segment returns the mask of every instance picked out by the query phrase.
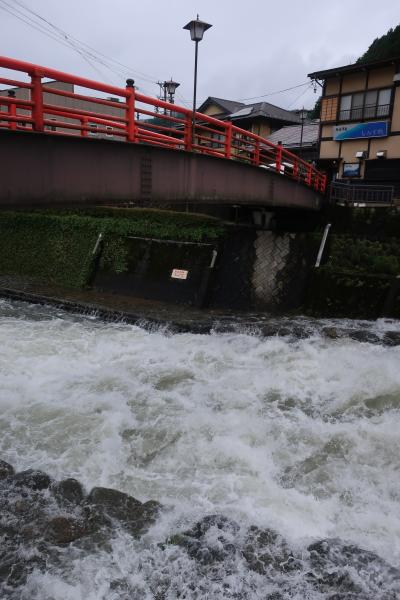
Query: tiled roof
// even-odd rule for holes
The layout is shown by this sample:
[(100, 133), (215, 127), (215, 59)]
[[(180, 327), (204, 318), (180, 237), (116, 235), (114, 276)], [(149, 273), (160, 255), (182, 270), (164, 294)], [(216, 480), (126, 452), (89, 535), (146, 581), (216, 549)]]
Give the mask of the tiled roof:
[(243, 102), (235, 101), (213, 97), (208, 97), (206, 101), (198, 108), (199, 112), (203, 112), (209, 104), (215, 104), (221, 108), (221, 117), (234, 121), (237, 120), (254, 119), (256, 117), (262, 117), (290, 123), (300, 123), (300, 120), (296, 112), (287, 110), (267, 102), (261, 102), (250, 104), (244, 104)]
[[(277, 120), (286, 121), (294, 123), (300, 123), (300, 120), (297, 114), (293, 112), (274, 105), (267, 102), (259, 102), (247, 106), (252, 108), (251, 114), (247, 116), (253, 118), (259, 116)], [(233, 114), (232, 116), (234, 119), (235, 117)]]
[(241, 108), (245, 106), (245, 104), (241, 102), (224, 99), (215, 97), (208, 97), (206, 101), (198, 108), (199, 112), (207, 104), (216, 104), (221, 107), (223, 111), (227, 113), (231, 113), (235, 112)]
[[(301, 125), (293, 125), (291, 126), (286, 126), (276, 131), (267, 138), (270, 141), (275, 144), (281, 141), (283, 147), (292, 148), (300, 147), (301, 131)], [(311, 146), (317, 144), (319, 133), (319, 122), (313, 122), (311, 123), (305, 123), (303, 129), (303, 136), (302, 145), (310, 147)]]
[(328, 77), (333, 76), (339, 73), (347, 73), (356, 72), (364, 70), (383, 67), (387, 65), (399, 63), (400, 57), (394, 57), (385, 59), (381, 59), (364, 63), (355, 63), (338, 67), (318, 71), (308, 74), (308, 77), (315, 79), (324, 79)]

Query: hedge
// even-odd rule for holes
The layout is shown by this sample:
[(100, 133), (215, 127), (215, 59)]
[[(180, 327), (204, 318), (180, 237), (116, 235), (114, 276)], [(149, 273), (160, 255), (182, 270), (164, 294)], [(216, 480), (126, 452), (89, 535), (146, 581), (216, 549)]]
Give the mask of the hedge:
[(0, 274), (29, 276), (44, 281), (72, 287), (81, 287), (88, 283), (93, 266), (93, 250), (100, 233), (104, 234), (104, 257), (109, 265), (113, 265), (116, 272), (124, 271), (126, 246), (122, 243), (122, 237), (135, 236), (198, 242), (210, 240), (216, 240), (224, 234), (224, 228), (220, 221), (212, 217), (167, 211), (147, 209), (119, 209), (96, 208), (75, 211), (69, 210), (41, 210), (29, 212), (0, 212)]

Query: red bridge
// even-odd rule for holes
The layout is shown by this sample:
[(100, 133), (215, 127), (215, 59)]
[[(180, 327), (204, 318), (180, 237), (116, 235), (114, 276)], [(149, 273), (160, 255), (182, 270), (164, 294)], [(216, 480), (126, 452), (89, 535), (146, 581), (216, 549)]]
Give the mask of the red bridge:
[(185, 204), (232, 204), (273, 207), (320, 208), (326, 188), (326, 176), (292, 153), (255, 134), (201, 113), (194, 115), (191, 110), (138, 93), (130, 79), (126, 88), (116, 87), (10, 58), (0, 57), (0, 84), (8, 86), (0, 92), (0, 165), (1, 173), (0, 202), (1, 206), (91, 202), (113, 202), (130, 201), (141, 205), (162, 206)]

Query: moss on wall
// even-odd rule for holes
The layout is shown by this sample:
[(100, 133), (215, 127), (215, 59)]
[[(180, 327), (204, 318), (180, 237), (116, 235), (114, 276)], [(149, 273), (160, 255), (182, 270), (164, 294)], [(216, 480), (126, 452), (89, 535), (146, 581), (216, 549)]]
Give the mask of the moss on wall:
[(400, 274), (400, 240), (396, 238), (389, 238), (385, 240), (373, 240), (365, 238), (355, 238), (351, 236), (333, 236), (330, 240), (330, 255), (326, 264), (328, 268), (335, 270), (353, 271), (355, 273), (362, 273), (394, 275)]
[(366, 210), (342, 209), (335, 209), (341, 219), (334, 221), (325, 251), (323, 267), (313, 270), (310, 280), (306, 303), (306, 310), (317, 316), (363, 318), (376, 318), (383, 316), (400, 317), (400, 310), (397, 287), (397, 278), (400, 274), (400, 214), (391, 210)]
[(0, 274), (31, 276), (41, 280), (74, 287), (82, 287), (89, 281), (93, 265), (93, 249), (100, 232), (104, 237), (104, 259), (114, 272), (123, 272), (126, 267), (126, 246), (122, 242), (123, 238), (129, 236), (153, 237), (159, 239), (172, 239), (186, 241), (216, 240), (224, 234), (224, 229), (219, 220), (207, 216), (186, 214), (168, 211), (137, 209), (106, 209), (102, 208), (78, 211), (66, 211), (0, 212)]
[(307, 312), (317, 316), (358, 318), (375, 319), (382, 316), (400, 317), (400, 307), (395, 297), (391, 307), (387, 305), (388, 296), (392, 287), (395, 283), (395, 279), (387, 275), (374, 275), (363, 273), (356, 273), (352, 271), (335, 271), (330, 268), (322, 267), (315, 270), (311, 279), (307, 297)]

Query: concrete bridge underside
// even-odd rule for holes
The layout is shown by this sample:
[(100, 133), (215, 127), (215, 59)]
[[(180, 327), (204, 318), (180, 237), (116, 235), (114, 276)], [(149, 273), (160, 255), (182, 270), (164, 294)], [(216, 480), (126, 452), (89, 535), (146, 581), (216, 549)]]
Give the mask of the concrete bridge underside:
[(0, 208), (42, 206), (75, 206), (81, 204), (90, 204), (132, 202), (141, 206), (163, 207), (195, 204), (230, 205), (296, 208), (318, 211), (324, 198), (317, 192), (286, 177), (260, 167), (255, 167), (238, 161), (138, 144), (131, 144), (98, 139), (51, 135), (28, 132), (5, 131), (0, 131)]

